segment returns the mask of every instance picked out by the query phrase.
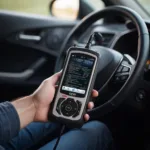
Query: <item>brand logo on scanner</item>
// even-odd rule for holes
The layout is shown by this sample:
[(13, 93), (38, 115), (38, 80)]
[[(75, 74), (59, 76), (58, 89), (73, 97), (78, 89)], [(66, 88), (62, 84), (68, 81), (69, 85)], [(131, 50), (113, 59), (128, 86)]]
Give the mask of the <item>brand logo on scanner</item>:
[(70, 96), (76, 96), (76, 93), (69, 93)]

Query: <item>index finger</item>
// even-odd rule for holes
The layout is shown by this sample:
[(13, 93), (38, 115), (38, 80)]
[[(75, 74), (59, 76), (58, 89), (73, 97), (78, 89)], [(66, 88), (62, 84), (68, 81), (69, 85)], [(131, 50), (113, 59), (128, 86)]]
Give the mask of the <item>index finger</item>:
[(62, 71), (61, 71), (59, 72), (58, 72), (49, 78), (53, 78), (53, 80), (51, 81), (54, 86), (60, 77), (62, 73)]

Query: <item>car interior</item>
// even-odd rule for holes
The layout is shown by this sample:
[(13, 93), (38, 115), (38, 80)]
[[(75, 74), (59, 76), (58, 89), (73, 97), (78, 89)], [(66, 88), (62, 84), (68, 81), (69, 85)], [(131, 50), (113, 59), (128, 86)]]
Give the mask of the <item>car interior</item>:
[[(100, 54), (98, 72), (94, 88), (99, 91), (99, 95), (95, 101), (95, 108), (89, 112), (91, 116), (91, 120), (98, 120), (105, 123), (111, 131), (116, 149), (121, 150), (150, 150), (150, 144), (150, 69), (149, 42), (150, 20), (150, 2), (147, 0), (70, 0), (49, 0), (47, 7), (48, 11), (48, 15), (39, 14), (35, 12), (31, 13), (21, 11), (21, 9), (15, 10), (5, 7), (20, 0), (16, 0), (4, 5), (4, 2), (0, 2), (0, 92), (0, 102), (11, 101), (17, 98), (25, 96), (32, 93), (40, 84), (45, 79), (62, 69), (63, 64), (67, 51), (69, 47), (85, 47), (90, 35), (96, 32), (100, 33), (103, 38), (102, 42), (92, 42), (91, 50), (98, 52)], [(31, 150), (36, 149), (45, 143), (41, 143)], [(29, 5), (30, 9), (33, 7)], [(18, 5), (18, 8), (22, 6)], [(48, 137), (46, 141), (50, 139)]]

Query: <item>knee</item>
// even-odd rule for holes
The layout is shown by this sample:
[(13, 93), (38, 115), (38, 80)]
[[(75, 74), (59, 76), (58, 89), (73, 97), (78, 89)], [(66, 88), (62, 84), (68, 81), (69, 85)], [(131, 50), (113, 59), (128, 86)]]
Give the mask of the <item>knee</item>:
[(98, 149), (103, 149), (104, 147), (106, 148), (111, 147), (112, 141), (113, 141), (111, 133), (108, 128), (104, 123), (97, 121), (90, 121), (92, 122), (88, 122), (85, 126), (85, 127), (88, 131), (88, 135), (90, 135), (90, 137), (95, 139), (97, 142), (99, 147), (102, 147)]
[(105, 124), (99, 121), (95, 121), (97, 120), (88, 122), (89, 126), (93, 126), (91, 127), (95, 126), (97, 128), (107, 128)]
[(97, 132), (100, 131), (109, 131), (107, 127), (104, 123), (97, 121), (91, 121), (87, 123), (86, 122), (85, 127), (86, 127), (92, 130), (96, 130)]
[(85, 124), (84, 128), (85, 126), (86, 130), (87, 128), (91, 135), (92, 133), (93, 135), (98, 137), (101, 138), (107, 137), (111, 137), (111, 134), (108, 128), (104, 123), (97, 121), (90, 121), (92, 122), (87, 122), (89, 123)]

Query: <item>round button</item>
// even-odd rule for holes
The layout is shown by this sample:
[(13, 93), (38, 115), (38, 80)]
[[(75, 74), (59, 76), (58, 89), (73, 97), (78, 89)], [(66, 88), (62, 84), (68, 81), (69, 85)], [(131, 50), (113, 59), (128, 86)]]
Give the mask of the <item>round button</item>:
[(137, 102), (141, 102), (145, 100), (146, 98), (146, 92), (142, 89), (141, 89), (137, 91), (136, 96), (136, 100)]
[(78, 106), (76, 102), (75, 103), (74, 99), (72, 99), (68, 98), (68, 99), (62, 102), (61, 107), (61, 113), (65, 116), (69, 116), (67, 117), (74, 115), (76, 113)]
[(72, 106), (69, 104), (65, 106), (65, 110), (67, 111), (71, 111), (72, 110)]

